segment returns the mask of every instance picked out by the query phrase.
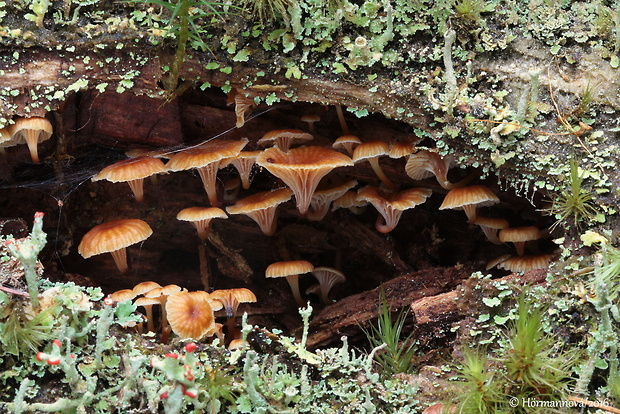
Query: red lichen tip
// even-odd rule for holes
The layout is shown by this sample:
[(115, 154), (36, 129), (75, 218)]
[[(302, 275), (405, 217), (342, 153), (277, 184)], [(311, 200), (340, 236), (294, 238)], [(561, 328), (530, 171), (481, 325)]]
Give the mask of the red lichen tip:
[(167, 391), (160, 393), (160, 397), (163, 401), (164, 400), (168, 398), (168, 391)]
[(58, 346), (56, 347), (61, 348), (62, 344), (60, 340), (56, 339), (54, 340), (53, 341), (53, 345)]
[(60, 358), (56, 357), (52, 357), (48, 358), (47, 361), (46, 361), (48, 365), (59, 365), (60, 363)]
[(195, 342), (191, 342), (185, 345), (185, 351), (189, 353), (190, 353), (196, 350), (197, 349), (197, 345)]
[(36, 355), (36, 359), (39, 361), (42, 361), (47, 358), (47, 356), (46, 354), (42, 352), (38, 352)]
[(34, 216), (35, 219), (40, 218), (41, 218), (45, 215), (44, 214), (43, 212), (36, 212)]
[(179, 355), (176, 353), (167, 353), (166, 352), (165, 357), (171, 358), (178, 359)]

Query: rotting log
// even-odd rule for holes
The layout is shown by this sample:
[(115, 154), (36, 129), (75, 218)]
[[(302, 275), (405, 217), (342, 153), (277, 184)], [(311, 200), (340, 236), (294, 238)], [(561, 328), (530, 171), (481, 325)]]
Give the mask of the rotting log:
[[(426, 338), (423, 342), (436, 341), (446, 336), (447, 332), (454, 323), (470, 315), (466, 312), (467, 304), (460, 303), (461, 294), (459, 285), (471, 275), (471, 269), (451, 267), (428, 269), (397, 277), (372, 290), (347, 297), (325, 308), (311, 321), (308, 347), (315, 348), (337, 344), (343, 335), (359, 336), (361, 327), (368, 327), (369, 323), (377, 318), (377, 311), (380, 305), (381, 292), (385, 292), (386, 304), (390, 310), (409, 307), (414, 316), (413, 323), (406, 324), (407, 329), (416, 329), (416, 337)], [(531, 285), (544, 283), (547, 271), (537, 270), (523, 274), (512, 274), (496, 280), (521, 285)]]

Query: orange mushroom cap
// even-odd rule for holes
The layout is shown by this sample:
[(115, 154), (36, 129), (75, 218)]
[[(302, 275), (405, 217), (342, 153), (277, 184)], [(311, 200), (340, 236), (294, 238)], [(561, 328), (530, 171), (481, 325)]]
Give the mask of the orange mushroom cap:
[(168, 322), (173, 332), (181, 338), (192, 338), (198, 340), (200, 339), (216, 326), (213, 311), (208, 301), (204, 300), (201, 294), (194, 292), (178, 292), (168, 297), (165, 307)]
[(502, 242), (498, 237), (499, 230), (509, 227), (509, 223), (507, 220), (500, 218), (494, 218), (477, 216), (472, 224), (478, 225), (482, 229), (488, 240), (495, 244), (501, 244)]
[(422, 180), (434, 175), (441, 186), (447, 189), (451, 189), (452, 187), (447, 177), (448, 172), (452, 163), (452, 157), (443, 157), (434, 151), (426, 150), (421, 150), (417, 152), (409, 155), (405, 168), (407, 175), (414, 180)]
[[(375, 224), (376, 229), (380, 232), (387, 233), (393, 230), (397, 225), (404, 210), (413, 208), (418, 205), (424, 203), (428, 197), (432, 194), (432, 190), (425, 188), (413, 188), (404, 190), (394, 193), (385, 192), (376, 187), (368, 186), (358, 190), (358, 198), (369, 202), (377, 209), (380, 214)], [(383, 223), (381, 222), (380, 217), (383, 217)]]
[(353, 156), (354, 148), (363, 142), (356, 136), (352, 135), (343, 135), (336, 139), (332, 145), (333, 149), (344, 149), (349, 156)]
[(211, 221), (216, 218), (224, 219), (228, 218), (227, 214), (222, 209), (215, 207), (190, 207), (180, 211), (177, 215), (178, 220), (190, 222), (197, 230), (198, 235), (201, 240), (206, 240), (208, 237)]
[(540, 255), (524, 255), (508, 258), (497, 265), (497, 267), (503, 269), (518, 273), (524, 273), (532, 270), (541, 269), (547, 269), (551, 260), (554, 254), (542, 254)]
[(388, 143), (380, 140), (372, 140), (358, 145), (353, 152), (352, 160), (356, 163), (365, 160), (369, 162), (373, 170), (379, 179), (390, 189), (395, 190), (396, 186), (389, 179), (382, 170), (378, 161), (380, 156), (389, 155), (390, 152)]
[(139, 283), (132, 288), (134, 289), (132, 289), (136, 296), (142, 295), (156, 288), (161, 288), (161, 285), (159, 283), (152, 281), (145, 281)]
[(286, 188), (276, 190), (257, 193), (239, 200), (234, 205), (226, 207), (226, 211), (230, 214), (243, 214), (248, 216), (258, 224), (261, 230), (265, 235), (270, 236), (275, 235), (277, 224), (277, 209), (278, 205), (289, 200), (293, 193), (291, 189)]
[(217, 172), (223, 159), (236, 157), (248, 142), (248, 138), (244, 138), (236, 141), (230, 140), (212, 140), (198, 146), (194, 147), (178, 152), (171, 157), (166, 166), (171, 171), (181, 171), (196, 168), (201, 178), (205, 190), (213, 207), (219, 207), (219, 202), (217, 196), (217, 188), (216, 184)]
[(20, 118), (14, 121), (16, 122), (8, 127), (13, 141), (17, 144), (26, 143), (30, 152), (33, 163), (39, 163), (38, 148), (38, 143), (49, 139), (53, 133), (53, 128), (51, 122), (47, 119), (43, 117), (32, 117), (28, 118)]
[(121, 272), (125, 272), (128, 268), (126, 254), (127, 247), (140, 242), (147, 238), (152, 234), (152, 230), (146, 222), (138, 219), (121, 219), (107, 222), (94, 227), (84, 235), (78, 247), (78, 252), (85, 258), (104, 253), (111, 253), (117, 266)]
[(300, 274), (304, 274), (312, 271), (314, 267), (310, 262), (302, 260), (298, 260), (294, 261), (287, 261), (274, 263), (268, 266), (265, 272), (266, 278), (274, 278), (285, 277), (290, 286), (296, 301), (299, 306), (303, 307), (305, 304), (300, 291), (299, 288), (298, 278)]
[(167, 168), (159, 158), (144, 156), (137, 157), (119, 161), (102, 169), (99, 173), (92, 178), (92, 181), (107, 180), (114, 183), (119, 182), (128, 182), (137, 202), (143, 201), (144, 192), (143, 187), (144, 178), (157, 174), (167, 172)]
[(274, 145), (282, 151), (287, 152), (294, 143), (302, 143), (313, 139), (312, 135), (301, 130), (297, 129), (280, 129), (268, 131), (265, 135), (256, 142), (260, 145), (265, 146)]
[(498, 203), (500, 200), (489, 188), (483, 185), (475, 185), (464, 187), (451, 189), (445, 197), (443, 202), (439, 208), (439, 210), (450, 209), (464, 209), (470, 223), (473, 223), (476, 219), (478, 207), (489, 206)]
[(235, 315), (240, 303), (253, 303), (257, 300), (255, 295), (251, 290), (244, 288), (235, 288), (231, 289), (214, 290), (210, 295), (212, 298), (220, 301), (225, 309), (227, 318), (233, 318)]
[(299, 212), (303, 215), (307, 212), (312, 196), (321, 179), (335, 168), (354, 165), (349, 157), (336, 151), (321, 147), (311, 146), (293, 149), (286, 153), (276, 148), (267, 149), (257, 157), (257, 163), (282, 180), (290, 187), (295, 196)]
[(504, 243), (511, 242), (515, 245), (518, 255), (524, 255), (525, 243), (529, 241), (537, 240), (541, 238), (540, 230), (534, 226), (525, 226), (523, 227), (505, 228), (499, 231), (499, 240)]

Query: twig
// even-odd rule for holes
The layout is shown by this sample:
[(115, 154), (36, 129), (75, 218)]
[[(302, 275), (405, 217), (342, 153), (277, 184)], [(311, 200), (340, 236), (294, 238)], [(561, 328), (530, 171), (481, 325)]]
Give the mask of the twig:
[(590, 401), (579, 397), (569, 396), (566, 398), (570, 401), (576, 402), (580, 404), (588, 406), (593, 407), (609, 412), (617, 414), (620, 414), (620, 409), (603, 404), (604, 403)]

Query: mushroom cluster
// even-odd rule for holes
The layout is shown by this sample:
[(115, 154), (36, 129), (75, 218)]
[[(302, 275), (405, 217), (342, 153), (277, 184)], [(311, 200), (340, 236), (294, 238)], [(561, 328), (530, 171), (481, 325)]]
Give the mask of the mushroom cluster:
[[(256, 303), (256, 296), (247, 288), (223, 289), (209, 293), (205, 291), (188, 291), (176, 285), (170, 285), (162, 286), (152, 281), (145, 281), (136, 285), (131, 289), (123, 289), (108, 295), (115, 302), (132, 301), (138, 307), (143, 308), (147, 332), (159, 332), (162, 342), (167, 342), (172, 332), (181, 339), (192, 339), (199, 340), (206, 337), (217, 337), (221, 343), (229, 343), (238, 338), (240, 333), (236, 326), (237, 309), (241, 303)], [(216, 322), (219, 310), (223, 310), (226, 321), (226, 333), (223, 324)], [(145, 327), (139, 324), (138, 331), (143, 332)], [(159, 321), (160, 329), (155, 329), (156, 321)]]
[[(278, 128), (258, 136), (235, 139), (214, 138), (200, 144), (176, 150), (129, 154), (134, 157), (120, 161), (105, 168), (94, 177), (92, 181), (128, 182), (137, 202), (143, 199), (143, 179), (157, 175), (192, 170), (198, 172), (207, 196), (204, 206), (188, 206), (177, 213), (177, 220), (190, 222), (196, 229), (203, 255), (210, 238), (210, 226), (214, 219), (243, 220), (232, 216), (245, 215), (255, 222), (265, 236), (272, 237), (278, 233), (278, 213), (286, 203), (297, 208), (286, 210), (300, 220), (319, 221), (338, 208), (347, 208), (357, 214), (369, 205), (378, 212), (374, 227), (379, 233), (388, 233), (396, 229), (401, 217), (433, 197), (435, 193), (446, 194), (439, 210), (453, 209), (464, 210), (468, 223), (479, 227), (492, 244), (512, 243), (518, 255), (495, 261), (494, 266), (513, 271), (522, 271), (546, 266), (552, 258), (550, 254), (527, 255), (528, 244), (540, 237), (540, 231), (532, 226), (511, 228), (507, 219), (487, 217), (480, 214), (481, 209), (498, 204), (500, 199), (491, 189), (481, 184), (470, 185), (477, 177), (476, 171), (460, 179), (450, 169), (455, 163), (432, 148), (417, 147), (419, 140), (415, 139), (392, 142), (385, 140), (352, 135), (340, 112), (339, 120), (344, 134), (326, 145), (316, 132), (321, 118), (313, 116), (303, 116), (309, 132), (299, 129)], [(205, 291), (191, 292), (180, 290), (168, 295), (154, 296), (157, 291), (137, 293), (136, 305), (144, 306), (148, 321), (152, 312), (147, 306), (161, 305), (163, 337), (167, 328), (179, 336), (196, 338), (217, 334), (218, 329), (213, 317), (199, 316), (223, 308), (226, 314), (228, 332), (233, 336), (235, 311), (239, 303), (256, 301), (256, 297), (244, 288), (209, 293), (210, 285), (205, 283)], [(85, 235), (78, 250), (85, 258), (108, 252), (112, 254), (121, 272), (128, 270), (126, 248), (149, 237), (152, 231), (146, 222), (136, 219), (118, 219), (98, 225)], [(346, 280), (340, 269), (324, 266), (316, 267), (304, 260), (287, 260), (269, 265), (264, 272), (267, 278), (285, 277), (299, 306), (305, 306), (305, 295), (315, 293), (323, 304), (331, 304), (330, 292), (333, 286)], [(237, 128), (243, 126), (253, 103), (237, 90), (231, 101), (236, 105)], [(311, 272), (319, 282), (302, 293), (299, 283), (300, 276)], [(414, 181), (410, 185), (402, 184), (404, 180), (395, 180), (394, 165)], [(231, 185), (222, 185), (218, 173), (223, 169), (235, 178), (226, 180)], [(260, 176), (269, 177), (270, 189), (260, 188)], [(188, 325), (193, 318), (203, 327), (192, 328)], [(359, 174), (365, 167), (369, 175)]]

